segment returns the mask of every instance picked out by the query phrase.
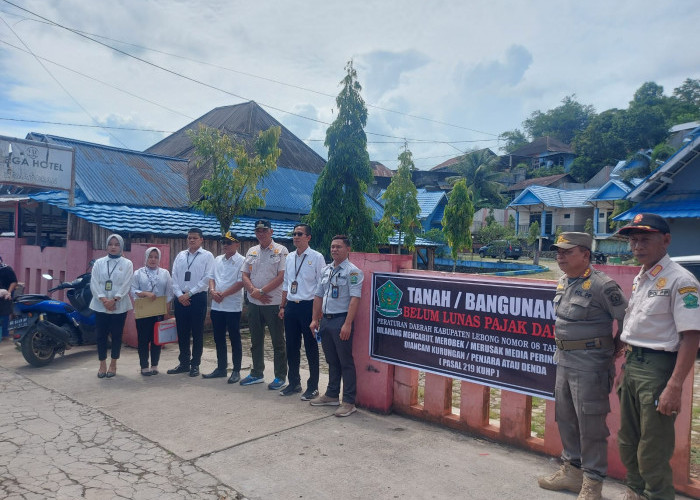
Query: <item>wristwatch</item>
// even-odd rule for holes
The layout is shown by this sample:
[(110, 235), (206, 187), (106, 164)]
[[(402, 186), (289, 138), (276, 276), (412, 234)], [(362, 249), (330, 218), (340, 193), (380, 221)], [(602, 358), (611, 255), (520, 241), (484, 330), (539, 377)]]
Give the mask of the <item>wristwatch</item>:
[(258, 290), (261, 295), (265, 295), (265, 293), (262, 288), (259, 288)]

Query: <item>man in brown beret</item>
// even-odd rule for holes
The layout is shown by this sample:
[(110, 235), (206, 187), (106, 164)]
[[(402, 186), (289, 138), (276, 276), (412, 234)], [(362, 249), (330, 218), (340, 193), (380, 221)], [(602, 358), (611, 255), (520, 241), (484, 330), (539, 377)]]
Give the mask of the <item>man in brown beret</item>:
[(562, 464), (559, 470), (549, 476), (543, 476), (538, 479), (540, 487), (550, 490), (568, 490), (579, 494), (578, 500), (598, 500), (602, 498), (602, 485), (607, 472), (607, 439), (610, 434), (605, 419), (610, 410), (609, 395), (614, 377), (614, 363), (615, 343), (613, 333), (613, 321), (617, 320), (620, 327), (624, 316), (627, 302), (618, 284), (605, 274), (591, 267), (592, 238), (588, 233), (564, 232), (550, 248), (557, 251), (557, 263), (564, 274), (558, 282), (554, 302), (557, 319), (555, 325), (557, 347), (554, 358), (557, 365), (555, 389), (555, 415), (563, 445)]

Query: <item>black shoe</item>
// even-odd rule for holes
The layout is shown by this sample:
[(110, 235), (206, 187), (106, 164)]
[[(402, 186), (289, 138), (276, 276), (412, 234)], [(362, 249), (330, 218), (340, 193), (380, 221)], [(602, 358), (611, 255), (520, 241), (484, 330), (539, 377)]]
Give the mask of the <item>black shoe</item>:
[(226, 377), (227, 373), (226, 369), (221, 369), (217, 368), (210, 373), (208, 374), (204, 374), (201, 376), (205, 379), (218, 378)]
[(191, 366), (189, 373), (189, 376), (192, 377), (197, 377), (200, 375), (200, 371), (198, 366)]
[(300, 384), (297, 384), (293, 386), (291, 384), (289, 385), (279, 392), (280, 396), (288, 396), (296, 393), (300, 393), (302, 392), (302, 388)]
[(240, 380), (241, 379), (239, 371), (233, 371), (230, 376), (228, 380), (228, 383), (231, 384), (238, 383)]
[(185, 373), (190, 371), (190, 367), (187, 365), (185, 365), (180, 364), (173, 369), (171, 369), (167, 370), (167, 374), (176, 374)]
[(301, 397), (300, 399), (303, 401), (310, 401), (319, 396), (319, 392), (320, 391), (316, 390), (307, 389)]

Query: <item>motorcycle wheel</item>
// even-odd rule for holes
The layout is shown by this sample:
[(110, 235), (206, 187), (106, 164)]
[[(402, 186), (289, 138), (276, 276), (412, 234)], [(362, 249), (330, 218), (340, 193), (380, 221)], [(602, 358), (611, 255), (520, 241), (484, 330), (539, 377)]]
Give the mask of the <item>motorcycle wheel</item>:
[(56, 345), (54, 339), (45, 333), (35, 325), (26, 334), (22, 340), (21, 345), (22, 354), (26, 361), (33, 366), (40, 367), (47, 365), (54, 359), (56, 353), (55, 349)]

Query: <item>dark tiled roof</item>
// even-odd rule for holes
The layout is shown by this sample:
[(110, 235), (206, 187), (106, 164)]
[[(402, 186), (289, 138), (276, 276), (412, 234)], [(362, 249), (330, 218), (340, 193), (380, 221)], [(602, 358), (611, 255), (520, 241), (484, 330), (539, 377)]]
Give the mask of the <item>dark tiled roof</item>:
[(569, 182), (576, 182), (569, 174), (563, 173), (565, 174), (559, 174), (537, 178), (527, 179), (507, 188), (505, 191), (517, 191), (522, 190), (531, 185), (535, 185), (548, 186), (560, 180), (560, 179), (564, 179)]
[(549, 152), (574, 153), (573, 149), (568, 145), (552, 137), (546, 136), (544, 137), (540, 137), (510, 153), (511, 156), (529, 157), (536, 156)]

